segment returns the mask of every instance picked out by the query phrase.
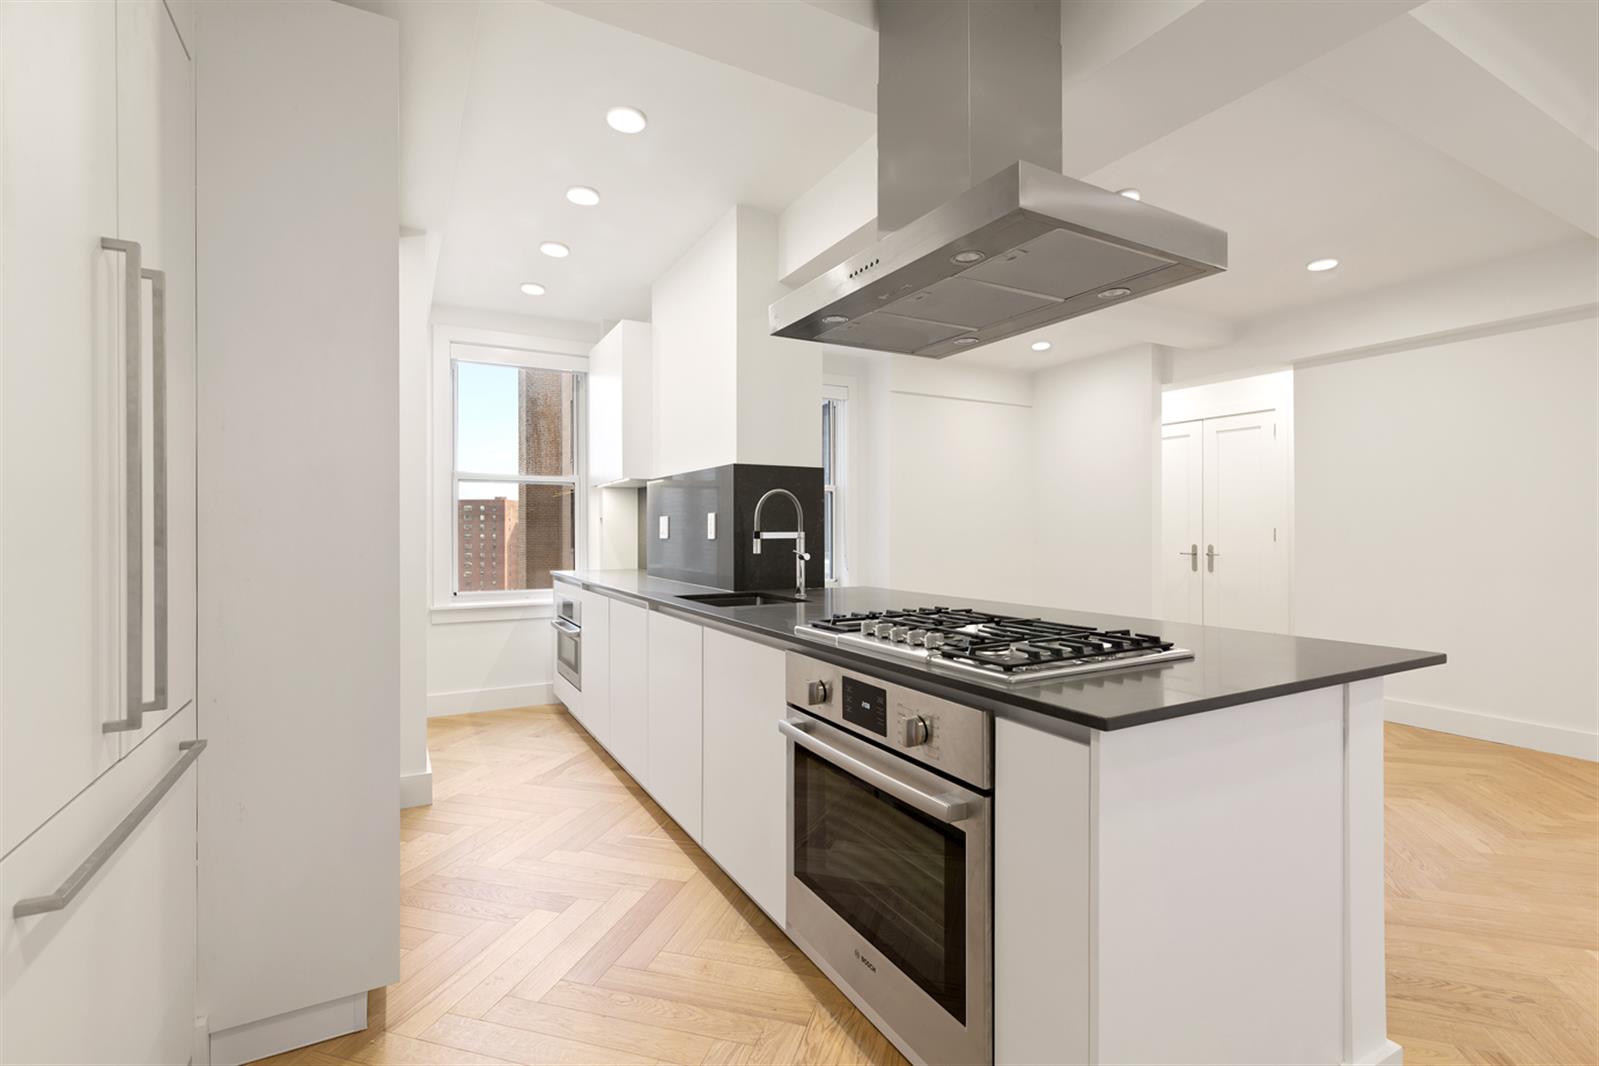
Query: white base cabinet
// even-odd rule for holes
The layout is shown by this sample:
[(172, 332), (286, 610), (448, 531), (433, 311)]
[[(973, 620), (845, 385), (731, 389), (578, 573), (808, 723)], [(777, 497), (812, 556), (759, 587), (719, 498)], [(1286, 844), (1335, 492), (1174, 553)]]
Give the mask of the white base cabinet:
[(702, 841), (702, 627), (658, 612), (650, 612), (648, 644), (648, 776), (646, 787), (671, 817), (697, 842)]
[(629, 774), (648, 789), (649, 725), (648, 711), (649, 685), (648, 665), (649, 617), (646, 607), (613, 599), (609, 605), (609, 686), (610, 702), (608, 750)]
[(582, 684), (580, 721), (593, 738), (603, 746), (608, 746), (610, 731), (610, 636), (609, 617), (610, 601), (604, 596), (586, 591), (579, 594), (582, 607)]
[(776, 648), (706, 628), (704, 632), (703, 731), (703, 848), (781, 928), (785, 920), (786, 886), (787, 742), (776, 726), (785, 715), (785, 654)]

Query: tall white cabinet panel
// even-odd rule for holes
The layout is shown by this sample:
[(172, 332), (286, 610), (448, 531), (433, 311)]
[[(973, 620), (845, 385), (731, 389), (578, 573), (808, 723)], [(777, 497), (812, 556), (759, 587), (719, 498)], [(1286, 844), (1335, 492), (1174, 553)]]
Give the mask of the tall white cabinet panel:
[(658, 612), (649, 613), (648, 686), (648, 789), (667, 813), (697, 842), (702, 840), (702, 627)]
[[(209, 747), (200, 784), (200, 1007), (209, 1020), (212, 1063), (254, 1058), (362, 1026), (368, 992), (400, 977), (398, 932), (400, 628), (399, 500), (395, 445), (399, 432), (398, 167), (398, 27), (393, 20), (329, 0), (288, 4), (240, 0), (200, 5), (197, 18), (200, 527), (200, 698)], [(330, 550), (332, 529), (362, 530), (359, 551)]]
[(11, 913), (18, 900), (52, 893), (184, 756), (178, 743), (194, 734), (195, 709), (191, 703), (36, 833), (0, 861), (0, 989), (0, 1061), (9, 1064), (70, 1063), (167, 1064), (189, 1062), (193, 1050), (196, 931), (195, 789), (204, 762), (192, 763), (64, 909), (17, 918)]
[(122, 716), (119, 632), (123, 623), (119, 529), (122, 469), (118, 466), (122, 353), (116, 292), (125, 265), (121, 256), (101, 249), (101, 237), (117, 237), (117, 10), (112, 4), (0, 4), (0, 70), (3, 74), (2, 216), (0, 226), (4, 268), (0, 391), (0, 637), (5, 665), (0, 674), (0, 855), (12, 848), (112, 764), (120, 749), (120, 738), (102, 731), (102, 723)]
[(609, 746), (610, 726), (610, 600), (602, 595), (585, 591), (580, 594), (582, 606), (582, 679), (583, 685), (580, 720), (592, 737), (603, 746)]
[(703, 632), (703, 847), (781, 928), (785, 920), (786, 886), (787, 743), (776, 726), (786, 714), (784, 653), (776, 648), (708, 629)]
[(589, 469), (592, 482), (599, 485), (625, 480), (640, 480), (652, 476), (653, 405), (650, 325), (642, 322), (624, 321), (617, 323), (591, 351), (589, 375), (590, 437)]
[(644, 606), (612, 599), (608, 612), (609, 636), (609, 751), (635, 780), (648, 787), (649, 731), (649, 613)]

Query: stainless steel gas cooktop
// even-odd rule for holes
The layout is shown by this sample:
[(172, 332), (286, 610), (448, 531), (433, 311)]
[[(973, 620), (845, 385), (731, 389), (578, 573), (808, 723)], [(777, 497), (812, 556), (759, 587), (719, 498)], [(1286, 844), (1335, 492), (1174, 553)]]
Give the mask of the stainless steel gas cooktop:
[(928, 607), (903, 610), (836, 615), (795, 627), (796, 636), (854, 651), (921, 664), (935, 671), (1009, 685), (1192, 658), (1194, 654), (1154, 635), (994, 614), (958, 608)]

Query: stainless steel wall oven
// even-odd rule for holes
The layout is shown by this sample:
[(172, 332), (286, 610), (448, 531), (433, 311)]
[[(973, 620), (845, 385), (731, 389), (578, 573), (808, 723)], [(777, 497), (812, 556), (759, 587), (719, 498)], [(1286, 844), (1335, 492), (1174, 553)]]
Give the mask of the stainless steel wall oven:
[(789, 741), (787, 931), (813, 959), (911, 1059), (927, 1062), (992, 1063), (992, 720), (982, 712), (791, 652), (787, 659), (787, 700), (792, 711), (779, 727)]
[(576, 689), (582, 691), (581, 620), (581, 603), (575, 596), (564, 594), (558, 585), (555, 594), (555, 612), (550, 622), (555, 632), (555, 662), (558, 673)]

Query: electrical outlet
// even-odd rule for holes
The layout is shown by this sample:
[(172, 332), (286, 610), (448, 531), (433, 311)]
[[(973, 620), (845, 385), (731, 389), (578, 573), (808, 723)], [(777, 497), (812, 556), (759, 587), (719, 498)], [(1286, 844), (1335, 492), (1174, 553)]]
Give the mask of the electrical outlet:
[(665, 540), (669, 538), (669, 516), (665, 515), (660, 515), (658, 521), (658, 539)]
[(713, 541), (716, 539), (716, 512), (708, 512), (706, 515), (706, 539)]

